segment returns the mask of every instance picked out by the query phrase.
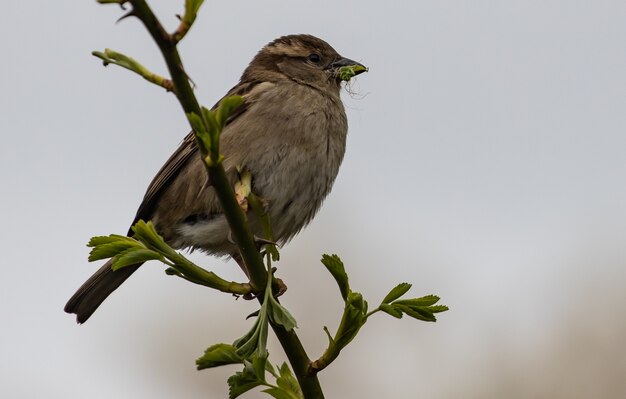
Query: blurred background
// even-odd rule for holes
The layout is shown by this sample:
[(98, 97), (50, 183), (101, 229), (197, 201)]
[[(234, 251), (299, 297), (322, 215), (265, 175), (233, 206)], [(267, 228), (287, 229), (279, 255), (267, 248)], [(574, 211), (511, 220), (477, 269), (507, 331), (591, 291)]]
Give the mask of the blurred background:
[[(290, 288), (282, 300), (299, 321), (299, 334), (312, 357), (321, 354), (327, 341), (321, 327), (336, 328), (343, 306), (334, 282), (319, 262), (322, 253), (337, 253), (344, 259), (354, 288), (375, 304), (399, 281), (413, 282), (412, 296), (436, 293), (450, 308), (435, 324), (378, 315), (320, 378), (328, 398), (464, 398), (626, 398), (626, 70), (626, 3), (619, 1), (331, 1), (301, 2), (265, 0), (237, 2), (206, 2), (193, 29), (180, 46), (184, 61), (202, 102), (209, 107), (234, 85), (253, 55), (270, 40), (288, 33), (309, 33), (322, 37), (344, 55), (371, 67), (344, 94), (350, 125), (347, 154), (333, 191), (315, 221), (283, 250), (278, 272)], [(6, 2), (0, 15), (0, 150), (2, 275), (0, 279), (0, 398), (202, 398), (227, 396), (226, 379), (237, 367), (198, 372), (193, 361), (212, 343), (234, 341), (251, 323), (243, 318), (257, 306), (165, 275), (161, 264), (148, 264), (109, 299), (84, 326), (62, 311), (66, 300), (99, 265), (86, 262), (90, 236), (126, 232), (150, 180), (189, 129), (174, 97), (115, 65), (105, 69), (89, 52), (109, 47), (133, 56), (158, 74), (165, 71), (156, 48), (137, 20), (114, 21), (123, 14), (117, 7), (64, 0), (52, 2)], [(230, 279), (243, 279), (235, 263), (193, 254), (194, 261)], [(165, 25), (174, 29), (183, 1), (153, 1)], [(270, 349), (273, 362), (285, 359), (273, 338)]]

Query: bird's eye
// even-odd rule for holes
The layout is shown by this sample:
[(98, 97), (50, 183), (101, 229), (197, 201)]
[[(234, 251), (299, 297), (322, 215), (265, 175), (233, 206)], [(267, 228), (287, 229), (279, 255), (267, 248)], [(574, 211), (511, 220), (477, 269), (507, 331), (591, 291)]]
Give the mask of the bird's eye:
[(314, 53), (313, 53), (308, 56), (308, 60), (316, 64), (320, 62), (320, 56), (318, 54)]

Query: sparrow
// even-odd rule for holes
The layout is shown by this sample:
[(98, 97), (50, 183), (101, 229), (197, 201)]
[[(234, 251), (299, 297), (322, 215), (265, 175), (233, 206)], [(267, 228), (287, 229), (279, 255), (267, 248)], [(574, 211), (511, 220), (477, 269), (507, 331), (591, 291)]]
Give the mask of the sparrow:
[[(331, 190), (345, 153), (348, 124), (340, 93), (342, 80), (338, 71), (345, 66), (361, 66), (357, 74), (365, 68), (361, 64), (341, 56), (327, 42), (310, 35), (300, 34), (279, 37), (262, 48), (244, 71), (239, 82), (225, 96), (241, 95), (245, 101), (230, 118), (220, 136), (220, 148), (226, 173), (233, 186), (238, 178), (238, 170), (246, 169), (252, 176), (252, 192), (263, 199), (272, 224), (274, 238), (279, 245), (285, 244), (310, 222)], [(132, 225), (141, 220), (152, 221), (157, 232), (175, 249), (199, 250), (212, 255), (238, 257), (240, 252), (230, 236), (230, 230), (201, 158), (193, 133), (188, 134), (152, 180), (138, 209)], [(138, 264), (112, 271), (110, 259), (82, 285), (66, 304), (65, 312), (75, 314), (78, 323), (86, 322), (104, 300), (142, 265)], [(262, 236), (261, 227), (250, 218), (252, 233)]]

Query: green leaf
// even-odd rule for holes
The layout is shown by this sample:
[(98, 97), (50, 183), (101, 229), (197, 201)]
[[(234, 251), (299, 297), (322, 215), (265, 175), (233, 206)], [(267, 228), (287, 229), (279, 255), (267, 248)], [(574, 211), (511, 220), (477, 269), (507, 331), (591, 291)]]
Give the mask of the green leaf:
[(364, 300), (362, 294), (361, 294), (357, 292), (350, 292), (348, 296), (347, 301), (349, 305), (353, 307), (364, 315), (366, 314), (368, 309), (368, 305), (367, 301)]
[(300, 386), (296, 378), (295, 378), (286, 362), (283, 362), (280, 368), (280, 376), (277, 380), (278, 387), (288, 392), (292, 393), (292, 398), (303, 398), (303, 394)]
[(203, 106), (201, 107), (202, 115), (204, 121), (206, 125), (211, 136), (216, 135), (214, 134), (219, 134), (221, 130), (220, 130), (215, 111), (210, 110)]
[(185, 0), (185, 12), (183, 18), (184, 21), (189, 25), (193, 24), (197, 15), (197, 13), (204, 0)]
[(161, 236), (157, 233), (151, 220), (147, 222), (140, 220), (130, 228), (132, 230), (136, 239), (139, 240), (150, 249), (159, 250), (166, 253), (175, 253), (165, 242)]
[(350, 290), (347, 273), (345, 271), (344, 264), (338, 256), (334, 254), (333, 255), (323, 254), (321, 261), (327, 269), (332, 275), (336, 281), (338, 285), (341, 292), (342, 297), (346, 302)]
[(399, 319), (402, 318), (403, 313), (392, 305), (388, 304), (381, 304), (379, 307), (380, 310), (394, 317)]
[(276, 371), (270, 362), (269, 361), (265, 363), (265, 367), (266, 371), (267, 371), (272, 374), (275, 378), (278, 378)]
[(238, 355), (244, 358), (251, 356), (257, 348), (258, 344), (259, 332), (259, 318), (257, 317), (253, 326), (245, 335), (236, 340), (233, 344), (235, 347)]
[(351, 342), (357, 334), (360, 329), (365, 322), (365, 316), (367, 312), (367, 302), (363, 300), (362, 295), (359, 293), (351, 292), (348, 296), (345, 306), (343, 316), (334, 339), (334, 342), (338, 350), (340, 350)]
[(187, 113), (187, 118), (191, 125), (193, 130), (197, 133), (207, 132), (206, 131), (206, 129), (204, 125), (201, 117), (195, 113), (191, 112), (192, 113)]
[(284, 307), (270, 295), (269, 300), (269, 313), (270, 320), (276, 324), (283, 326), (287, 332), (288, 332), (297, 327), (297, 322), (287, 309)]
[(258, 324), (258, 319), (256, 319), (254, 324), (252, 328), (243, 336), (234, 341), (233, 346), (237, 349), (239, 349), (244, 343), (248, 341), (253, 337), (256, 332), (257, 322)]
[(222, 157), (219, 152), (219, 138), (221, 131), (221, 127), (218, 123), (215, 111), (210, 110), (203, 106), (201, 109), (204, 122), (207, 127), (210, 144), (209, 149), (207, 156), (204, 161), (208, 165), (214, 165), (222, 161)]
[(206, 350), (203, 356), (202, 356), (196, 360), (197, 369), (199, 370), (216, 367), (224, 365), (243, 363), (243, 358), (237, 355), (235, 347), (232, 345), (222, 343), (213, 345)]
[(267, 313), (260, 317), (261, 322), (259, 324), (259, 332), (257, 341), (255, 354), (260, 358), (265, 359), (269, 356), (266, 348), (267, 342), (268, 332), (269, 326), (269, 322), (267, 318)]
[(94, 247), (91, 251), (88, 258), (89, 262), (98, 260), (111, 258), (114, 257), (130, 248), (139, 248), (140, 244), (134, 241), (118, 240), (120, 241), (111, 242), (104, 244), (99, 245)]
[(266, 347), (268, 331), (268, 311), (267, 309), (269, 301), (265, 300), (260, 310), (253, 326), (250, 331), (240, 338), (235, 341), (233, 345), (236, 347), (237, 353), (240, 357), (247, 358), (251, 356), (256, 352), (257, 357), (267, 357)]
[(121, 268), (141, 263), (152, 260), (158, 260), (162, 259), (161, 255), (156, 252), (149, 249), (134, 247), (122, 252), (115, 257), (112, 264), (112, 270), (115, 271)]
[(256, 387), (265, 383), (265, 381), (259, 379), (255, 373), (253, 365), (248, 361), (244, 361), (244, 369), (242, 372), (238, 372), (228, 378), (227, 382), (229, 386), (229, 399), (234, 399), (246, 392)]
[(449, 310), (448, 306), (442, 305), (437, 305), (435, 306), (431, 306), (427, 308), (433, 313), (437, 313), (442, 312)]
[(428, 308), (410, 307), (394, 303), (393, 306), (397, 309), (401, 311), (409, 316), (419, 320), (432, 322), (436, 321), (436, 317), (431, 312), (426, 309)]
[(243, 104), (245, 100), (244, 97), (237, 95), (233, 95), (222, 99), (217, 109), (216, 114), (216, 120), (221, 132), (227, 121), (230, 116), (237, 108)]
[(279, 370), (280, 376), (276, 379), (277, 387), (271, 387), (262, 391), (263, 392), (268, 394), (277, 399), (303, 399), (304, 397), (301, 389), (296, 378), (293, 375), (287, 364), (283, 363)]
[(368, 68), (365, 67), (361, 65), (350, 65), (348, 66), (344, 66), (339, 69), (338, 74), (338, 75), (341, 80), (348, 81), (359, 73), (364, 71), (368, 71)]
[(387, 304), (399, 298), (403, 295), (410, 289), (412, 285), (408, 283), (404, 282), (399, 284), (390, 291), (385, 297), (382, 301), (383, 304)]
[(294, 396), (293, 392), (286, 391), (281, 388), (277, 387), (271, 387), (263, 390), (261, 391), (268, 394), (271, 396), (276, 399), (299, 399), (302, 397)]
[(441, 299), (437, 296), (433, 295), (429, 295), (422, 297), (403, 300), (399, 300), (393, 303), (414, 307), (421, 307), (430, 306), (438, 302)]
[(96, 236), (91, 238), (87, 245), (89, 247), (95, 247), (101, 245), (110, 243), (127, 241), (133, 243), (137, 241), (129, 237), (120, 235), (113, 234), (108, 236)]
[(266, 381), (265, 376), (266, 365), (267, 363), (268, 352), (264, 351), (262, 355), (255, 353), (252, 357), (252, 366), (255, 373), (258, 379), (262, 381)]

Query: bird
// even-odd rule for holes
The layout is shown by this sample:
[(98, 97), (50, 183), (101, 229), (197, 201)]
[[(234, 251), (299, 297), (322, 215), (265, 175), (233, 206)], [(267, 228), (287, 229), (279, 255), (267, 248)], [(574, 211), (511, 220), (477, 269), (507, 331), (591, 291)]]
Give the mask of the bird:
[[(284, 245), (312, 220), (331, 190), (344, 156), (348, 129), (346, 113), (340, 96), (342, 81), (339, 71), (342, 67), (357, 66), (356, 75), (367, 69), (362, 64), (342, 56), (324, 40), (308, 34), (280, 36), (263, 47), (245, 69), (239, 81), (225, 96), (240, 95), (245, 100), (229, 119), (220, 136), (220, 148), (227, 177), (234, 187), (240, 169), (246, 169), (252, 176), (252, 191), (263, 200), (271, 221), (276, 244)], [(176, 249), (200, 250), (210, 255), (238, 257), (239, 252), (230, 235), (230, 230), (214, 190), (211, 186), (192, 131), (157, 173), (148, 187), (131, 226), (140, 220), (152, 221), (156, 230), (170, 246)], [(85, 323), (105, 299), (142, 265), (136, 264), (113, 271), (109, 260), (87, 280), (67, 302), (64, 311), (75, 315), (78, 323)], [(252, 233), (262, 236), (260, 226), (251, 222)]]

